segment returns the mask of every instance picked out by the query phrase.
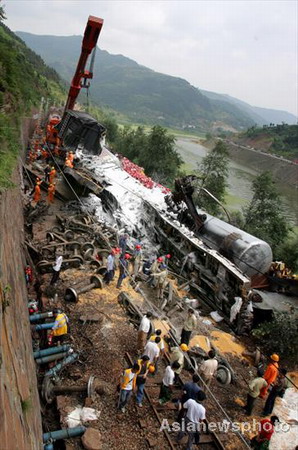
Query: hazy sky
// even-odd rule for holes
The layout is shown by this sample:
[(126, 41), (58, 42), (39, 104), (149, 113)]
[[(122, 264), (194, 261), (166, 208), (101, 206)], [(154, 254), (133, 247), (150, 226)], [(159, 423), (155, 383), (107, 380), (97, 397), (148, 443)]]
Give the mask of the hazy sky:
[(297, 24), (298, 20), (297, 0), (273, 1), (269, 0), (257, 1), (250, 0), (218, 1), (152, 1), (114, 1), (30, 0), (4, 0), (7, 19), (6, 24), (14, 31), (25, 31), (37, 34), (62, 35), (83, 34), (88, 16), (92, 15), (104, 18), (104, 24), (99, 40), (99, 47), (115, 54), (122, 54), (156, 71), (184, 78), (199, 88), (232, 95), (253, 105), (286, 110), (297, 116), (298, 92), (297, 94), (298, 62), (297, 50), (298, 44)]

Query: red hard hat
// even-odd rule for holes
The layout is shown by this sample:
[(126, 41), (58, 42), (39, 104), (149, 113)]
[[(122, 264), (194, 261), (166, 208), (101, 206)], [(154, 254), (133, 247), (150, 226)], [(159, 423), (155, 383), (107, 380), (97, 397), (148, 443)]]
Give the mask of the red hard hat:
[(116, 253), (120, 253), (121, 251), (122, 250), (118, 247), (116, 247), (115, 250)]
[(139, 244), (138, 244), (134, 247), (139, 250), (140, 248), (141, 250), (141, 245)]
[(130, 259), (131, 257), (131, 255), (127, 253), (126, 253), (124, 257), (126, 259)]
[(170, 256), (172, 255), (168, 254), (167, 253), (166, 258), (170, 259), (172, 257)]
[(163, 259), (164, 258), (160, 257), (156, 260), (159, 262), (163, 262)]

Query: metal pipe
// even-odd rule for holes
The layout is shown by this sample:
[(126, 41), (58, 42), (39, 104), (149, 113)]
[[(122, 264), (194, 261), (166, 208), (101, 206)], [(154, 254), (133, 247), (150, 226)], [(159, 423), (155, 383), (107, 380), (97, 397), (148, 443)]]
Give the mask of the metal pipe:
[(52, 323), (41, 324), (35, 325), (34, 328), (36, 331), (40, 330), (49, 329), (53, 328), (53, 327), (55, 323), (56, 322), (50, 322)]
[(45, 377), (50, 376), (54, 376), (62, 370), (62, 368), (63, 368), (68, 365), (75, 361), (79, 357), (78, 353), (73, 353), (49, 370), (45, 373)]
[(44, 450), (54, 450), (54, 447), (52, 443), (48, 443), (50, 444), (45, 444), (44, 446)]
[(87, 428), (83, 426), (80, 426), (76, 427), (67, 429), (63, 429), (51, 432), (45, 433), (43, 435), (43, 442), (46, 443), (50, 440), (56, 441), (57, 440), (65, 439), (79, 436), (85, 433), (86, 429)]
[(44, 312), (46, 313), (34, 314), (30, 316), (29, 317), (30, 323), (35, 322), (41, 319), (49, 318), (53, 317), (54, 313), (52, 312)]
[(36, 364), (43, 364), (60, 359), (65, 358), (63, 357), (67, 356), (68, 352), (61, 352), (63, 353), (58, 353), (43, 357), (35, 359)]
[(63, 346), (50, 347), (46, 349), (38, 350), (34, 352), (33, 353), (34, 358), (38, 358), (62, 352), (66, 352), (70, 349), (70, 345), (61, 345)]

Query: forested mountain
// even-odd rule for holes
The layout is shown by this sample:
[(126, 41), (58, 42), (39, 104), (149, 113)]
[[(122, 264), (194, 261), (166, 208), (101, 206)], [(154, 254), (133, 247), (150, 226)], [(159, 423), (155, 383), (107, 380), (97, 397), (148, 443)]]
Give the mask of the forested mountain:
[[(182, 128), (194, 128), (198, 131), (204, 131), (216, 128), (231, 129), (243, 129), (251, 126), (256, 123), (261, 124), (267, 124), (268, 120), (256, 112), (251, 111), (250, 106), (236, 99), (229, 100), (228, 96), (215, 94), (215, 99), (201, 91), (183, 79), (159, 73), (138, 64), (134, 61), (121, 55), (112, 55), (105, 51), (98, 48), (94, 68), (94, 78), (92, 82), (91, 95), (92, 101), (101, 106), (107, 106), (124, 114), (133, 122), (152, 124)], [(55, 36), (43, 36), (22, 32), (16, 33), (35, 51), (69, 83), (73, 75), (80, 52), (82, 37), (78, 36), (61, 37)]]

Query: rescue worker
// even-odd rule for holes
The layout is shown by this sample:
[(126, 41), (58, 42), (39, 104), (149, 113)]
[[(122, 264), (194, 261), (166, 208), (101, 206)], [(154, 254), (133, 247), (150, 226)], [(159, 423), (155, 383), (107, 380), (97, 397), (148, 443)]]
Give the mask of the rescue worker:
[(161, 340), (160, 341), (159, 345), (161, 356), (164, 354), (165, 350), (165, 345), (164, 340), (162, 336), (162, 330), (158, 329), (156, 329), (154, 334), (151, 335), (149, 340), (154, 342), (156, 337), (160, 337)]
[(71, 161), (67, 158), (65, 161), (65, 167), (72, 168), (73, 168), (73, 165)]
[(55, 183), (51, 183), (53, 184), (49, 184), (48, 190), (48, 194), (47, 198), (49, 203), (53, 203), (54, 202), (55, 188)]
[(177, 443), (181, 440), (186, 432), (188, 435), (187, 450), (191, 450), (194, 442), (196, 446), (199, 445), (200, 439), (200, 423), (206, 421), (206, 409), (202, 406), (201, 402), (206, 399), (206, 395), (203, 391), (199, 391), (195, 400), (191, 399), (187, 400), (183, 405), (183, 407), (186, 411), (185, 426), (183, 430), (179, 431), (177, 438)]
[(63, 256), (58, 254), (56, 259), (55, 264), (53, 267), (53, 275), (50, 284), (51, 285), (55, 284), (59, 278), (61, 268), (63, 260)]
[(142, 253), (141, 248), (142, 248), (140, 244), (138, 244), (135, 246), (134, 257), (134, 269), (133, 274), (134, 278), (135, 278), (140, 270), (141, 266), (142, 258)]
[(208, 353), (209, 358), (202, 363), (199, 369), (200, 369), (200, 373), (203, 380), (208, 387), (209, 387), (218, 367), (218, 362), (216, 358), (215, 360), (215, 352), (211, 349)]
[(41, 182), (39, 179), (40, 178), (37, 178), (36, 183), (34, 190), (34, 194), (33, 199), (37, 204), (40, 201), (41, 197), (41, 190), (40, 186)]
[(130, 399), (133, 392), (136, 388), (136, 383), (137, 373), (138, 373), (140, 369), (139, 364), (135, 363), (132, 368), (126, 369), (123, 373), (121, 377), (120, 384), (120, 392), (118, 405), (118, 409), (120, 409), (123, 413), (125, 412), (125, 408), (127, 404)]
[(124, 256), (121, 257), (119, 261), (119, 275), (116, 287), (120, 290), (123, 279), (127, 276), (128, 270), (128, 260), (129, 260), (131, 256), (129, 254), (125, 253)]
[(55, 344), (59, 345), (65, 338), (68, 332), (68, 326), (69, 320), (66, 314), (64, 313), (59, 309), (55, 309), (54, 312), (55, 322), (52, 328), (50, 335), (53, 344)]
[(167, 276), (168, 274), (167, 266), (165, 264), (161, 264), (160, 268), (161, 270), (158, 274), (158, 272), (152, 274), (157, 283), (156, 287), (157, 291), (157, 297), (158, 299), (162, 299), (163, 297), (164, 289), (166, 286), (168, 282)]
[(189, 345), (189, 343), (192, 331), (196, 329), (197, 323), (197, 319), (195, 313), (195, 312), (192, 308), (188, 308), (188, 315), (183, 325), (182, 333), (181, 334), (181, 343), (186, 343), (184, 344)]
[(264, 399), (270, 386), (274, 383), (278, 375), (278, 366), (279, 356), (276, 354), (272, 354), (270, 357), (270, 361), (265, 372), (264, 377), (267, 383), (267, 386), (261, 389), (260, 396), (260, 397)]
[(48, 164), (47, 164), (44, 170), (45, 180), (46, 183), (49, 183), (49, 175), (51, 170)]
[(144, 355), (146, 355), (149, 357), (150, 361), (154, 366), (160, 354), (160, 350), (158, 345), (160, 341), (160, 337), (156, 337), (154, 342), (152, 341), (148, 341), (144, 349)]
[(146, 344), (147, 338), (150, 333), (152, 326), (150, 319), (152, 316), (152, 314), (149, 310), (142, 318), (138, 331), (137, 346), (139, 352), (143, 352), (144, 348)]
[(52, 183), (53, 183), (56, 177), (56, 171), (53, 165), (51, 168), (51, 170), (49, 174), (49, 182)]
[(174, 361), (172, 364), (167, 366), (163, 377), (160, 389), (159, 398), (159, 402), (160, 404), (164, 404), (170, 401), (175, 379), (175, 374), (180, 367), (180, 365), (178, 361)]
[(150, 269), (150, 276), (148, 280), (147, 281), (148, 283), (151, 287), (155, 287), (156, 283), (156, 278), (154, 277), (154, 273), (159, 273), (160, 271), (160, 266), (163, 262), (163, 258), (161, 257), (159, 257), (153, 261), (151, 266)]
[(120, 236), (119, 241), (119, 247), (121, 250), (121, 256), (124, 256), (125, 252), (126, 252), (127, 246), (128, 235), (129, 234), (125, 233), (124, 234)]
[(107, 258), (107, 270), (105, 274), (103, 279), (107, 285), (113, 280), (114, 274), (114, 259), (115, 251), (113, 248)]
[(115, 270), (118, 270), (119, 268), (119, 262), (121, 254), (121, 249), (118, 247), (115, 248), (114, 262), (114, 266)]
[(72, 165), (73, 165), (74, 157), (74, 155), (72, 151), (71, 150), (68, 154), (68, 158)]
[(268, 396), (264, 407), (263, 414), (265, 416), (267, 416), (271, 414), (273, 410), (276, 398), (278, 396), (282, 397), (283, 396), (286, 389), (288, 387), (286, 375), (287, 375), (287, 370), (283, 368), (280, 371), (278, 376)]
[(176, 375), (180, 375), (184, 366), (184, 359), (185, 355), (188, 351), (189, 350), (187, 345), (183, 343), (178, 348), (177, 346), (172, 348), (171, 351), (170, 357), (171, 363), (177, 360), (180, 366), (176, 371)]
[(254, 404), (257, 398), (259, 397), (261, 389), (267, 386), (267, 382), (264, 378), (264, 373), (263, 369), (259, 368), (257, 372), (257, 377), (252, 380), (249, 384), (249, 391), (247, 395), (247, 403), (245, 407), (246, 413), (249, 417), (252, 413)]
[(136, 398), (137, 406), (142, 407), (142, 402), (144, 394), (144, 389), (146, 381), (147, 376), (149, 372), (150, 365), (150, 361), (149, 356), (145, 355), (143, 355), (137, 362), (140, 368), (139, 372), (137, 374), (136, 384), (137, 388)]
[(275, 425), (279, 422), (279, 420), (277, 416), (271, 416), (269, 420), (269, 418), (263, 419), (260, 422), (260, 428), (261, 428), (258, 435), (253, 438), (250, 442), (251, 446), (254, 450), (265, 450), (269, 449), (270, 442), (273, 432), (274, 434), (274, 429)]

